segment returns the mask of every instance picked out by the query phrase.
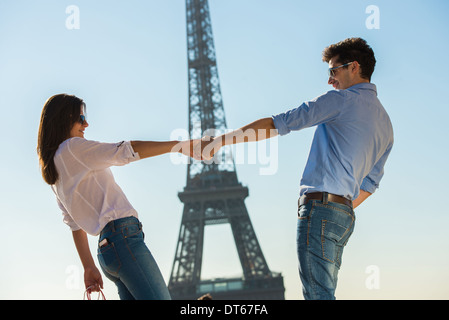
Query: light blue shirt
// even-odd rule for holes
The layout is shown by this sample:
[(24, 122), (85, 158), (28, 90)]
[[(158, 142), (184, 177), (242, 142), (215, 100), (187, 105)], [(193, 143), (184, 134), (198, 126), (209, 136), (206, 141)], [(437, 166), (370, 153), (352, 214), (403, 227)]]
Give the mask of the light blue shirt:
[(285, 135), (294, 130), (317, 126), (306, 166), (300, 184), (300, 195), (312, 192), (327, 192), (343, 196), (351, 200), (357, 198), (361, 189), (373, 194), (378, 187), (384, 173), (384, 167), (393, 145), (393, 130), (390, 118), (377, 97), (376, 85), (370, 83), (361, 83), (344, 90), (332, 90), (311, 101), (305, 102), (296, 108), (273, 117), (274, 124), (280, 135)]

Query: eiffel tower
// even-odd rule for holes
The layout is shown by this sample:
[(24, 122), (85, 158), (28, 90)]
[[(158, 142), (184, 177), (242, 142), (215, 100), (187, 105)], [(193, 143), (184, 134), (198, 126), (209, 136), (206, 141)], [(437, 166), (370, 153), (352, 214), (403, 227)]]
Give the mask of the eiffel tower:
[[(184, 206), (182, 220), (169, 285), (169, 289), (173, 299), (195, 299), (206, 293), (210, 293), (214, 299), (271, 299), (283, 300), (285, 291), (281, 274), (271, 272), (264, 257), (248, 214), (244, 201), (248, 194), (248, 189), (238, 181), (230, 146), (225, 146), (217, 153), (214, 161), (199, 161), (191, 159), (187, 169), (187, 186), (178, 195)], [(214, 136), (225, 133), (227, 127), (225, 117), (219, 80), (209, 8), (207, 0), (186, 0), (187, 44), (189, 91), (189, 130), (191, 139), (200, 138), (209, 129), (213, 129)], [(228, 278), (216, 280), (201, 280), (202, 259), (205, 227), (209, 225), (230, 223), (243, 273), (242, 278)]]

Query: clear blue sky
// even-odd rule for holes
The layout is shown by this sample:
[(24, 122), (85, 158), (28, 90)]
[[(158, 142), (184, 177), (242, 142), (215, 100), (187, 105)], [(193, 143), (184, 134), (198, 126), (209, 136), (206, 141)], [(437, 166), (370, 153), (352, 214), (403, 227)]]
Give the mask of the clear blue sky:
[[(338, 3), (334, 1), (264, 0), (209, 0), (222, 91), (228, 127), (234, 129), (254, 120), (288, 110), (331, 89), (327, 84), (326, 64), (321, 61), (321, 51), (328, 45), (353, 36), (364, 37), (373, 48), (378, 62), (372, 80), (378, 87), (378, 95), (391, 117), (395, 132), (395, 146), (386, 167), (380, 189), (356, 211), (356, 229), (345, 250), (337, 294), (338, 299), (449, 299), (449, 248), (447, 194), (448, 125), (449, 109), (445, 87), (449, 69), (447, 65), (449, 21), (447, 17), (449, 2), (442, 0), (423, 1), (349, 0)], [(184, 0), (111, 1), (1, 0), (0, 5), (0, 103), (3, 135), (0, 174), (1, 253), (0, 299), (82, 299), (82, 269), (68, 228), (64, 225), (52, 191), (41, 179), (36, 152), (37, 130), (43, 103), (53, 94), (64, 92), (76, 95), (86, 100), (89, 124), (85, 138), (107, 142), (138, 139), (169, 140), (174, 129), (186, 129), (188, 121), (187, 69)], [(306, 161), (314, 128), (279, 137), (276, 175), (261, 175), (259, 163), (237, 165), (238, 179), (251, 190), (246, 204), (270, 269), (284, 275), (287, 299), (302, 299), (296, 259), (296, 205), (300, 177)], [(171, 271), (183, 206), (177, 196), (186, 182), (186, 165), (173, 163), (168, 155), (113, 169), (116, 179), (138, 211), (144, 226), (146, 238), (167, 282)], [(240, 275), (241, 271), (229, 225), (207, 227), (202, 277), (209, 278)], [(80, 29), (66, 29), (66, 7), (76, 4), (80, 11)], [(371, 16), (365, 10), (370, 4), (379, 7), (379, 29), (367, 29), (365, 22)], [(114, 285), (105, 278), (105, 293), (110, 300), (118, 298)], [(378, 286), (369, 290), (370, 265), (378, 271)], [(91, 250), (95, 256), (96, 239), (91, 237)]]

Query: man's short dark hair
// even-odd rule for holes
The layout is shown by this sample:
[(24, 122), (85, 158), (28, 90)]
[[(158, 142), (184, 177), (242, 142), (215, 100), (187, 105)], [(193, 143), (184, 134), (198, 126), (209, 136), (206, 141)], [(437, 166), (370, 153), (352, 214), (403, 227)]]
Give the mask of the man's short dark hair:
[(358, 38), (349, 38), (334, 44), (333, 44), (325, 48), (322, 55), (322, 61), (328, 62), (334, 57), (338, 57), (337, 62), (344, 64), (354, 61), (356, 61), (359, 63), (361, 70), (361, 77), (366, 79), (371, 80), (371, 76), (374, 71), (376, 61), (373, 50), (367, 43), (364, 39)]

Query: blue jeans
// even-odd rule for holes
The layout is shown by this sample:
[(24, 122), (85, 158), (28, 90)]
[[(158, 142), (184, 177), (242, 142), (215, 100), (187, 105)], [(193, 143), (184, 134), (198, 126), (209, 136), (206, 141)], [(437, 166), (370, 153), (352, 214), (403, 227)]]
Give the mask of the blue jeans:
[(142, 230), (142, 226), (138, 219), (134, 217), (128, 217), (112, 221), (106, 225), (100, 234), (99, 240), (98, 257), (100, 265), (106, 277), (116, 284), (119, 296), (121, 300), (170, 300), (171, 298), (167, 287), (158, 266), (151, 253), (144, 242), (144, 235)]
[(324, 204), (319, 200), (310, 200), (306, 204), (299, 207), (298, 212), (297, 237), (297, 247), (299, 263), (299, 271), (303, 289), (304, 300), (334, 300), (338, 274), (341, 265), (343, 250), (354, 228), (355, 218), (353, 210), (351, 207), (342, 204), (331, 202)]

